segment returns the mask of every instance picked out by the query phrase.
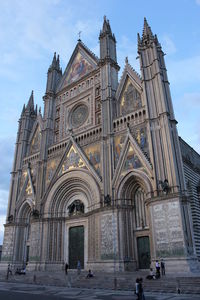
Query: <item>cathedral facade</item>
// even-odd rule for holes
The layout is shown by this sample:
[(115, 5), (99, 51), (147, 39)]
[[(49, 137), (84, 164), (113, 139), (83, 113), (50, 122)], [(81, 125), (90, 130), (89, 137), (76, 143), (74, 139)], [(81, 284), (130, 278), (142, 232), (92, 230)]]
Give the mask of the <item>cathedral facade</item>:
[(83, 269), (125, 271), (149, 268), (151, 262), (163, 258), (169, 271), (177, 270), (182, 271), (195, 270), (200, 259), (200, 156), (178, 136), (163, 53), (160, 43), (145, 19), (142, 36), (138, 35), (138, 57), (140, 61), (141, 76), (135, 72), (126, 58), (124, 70), (119, 82), (118, 73), (119, 69), (116, 52), (116, 40), (106, 16), (99, 36), (100, 46), (100, 59), (96, 56), (79, 40), (64, 73), (60, 69), (59, 57), (55, 54), (48, 70), (43, 114), (34, 106), (33, 92), (27, 105), (23, 107), (19, 123), (11, 182), (2, 254), (2, 263), (20, 265), (28, 262), (29, 269), (46, 270), (60, 270), (67, 261), (70, 269), (75, 269), (79, 259)]

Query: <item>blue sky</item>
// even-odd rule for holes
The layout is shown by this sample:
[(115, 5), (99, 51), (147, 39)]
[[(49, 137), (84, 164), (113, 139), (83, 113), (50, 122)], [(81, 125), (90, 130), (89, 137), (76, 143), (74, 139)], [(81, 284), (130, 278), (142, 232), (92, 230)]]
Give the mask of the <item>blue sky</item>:
[(23, 104), (27, 102), (33, 89), (36, 103), (43, 107), (43, 96), (45, 91), (47, 70), (52, 60), (54, 51), (60, 54), (61, 65), (64, 70), (77, 42), (78, 32), (82, 30), (81, 39), (95, 54), (99, 55), (98, 35), (102, 26), (104, 14), (110, 21), (111, 27), (116, 36), (118, 61), (121, 67), (120, 75), (123, 69), (125, 56), (128, 56), (130, 64), (139, 72), (138, 60), (135, 59), (137, 55), (137, 32), (142, 33), (144, 16), (146, 18), (154, 34), (156, 33), (162, 45), (165, 56), (175, 113), (178, 124), (179, 135), (200, 154), (200, 124), (199, 120), (200, 112), (200, 0), (170, 0), (166, 1), (154, 0), (121, 0), (75, 0), (37, 0), (33, 1), (23, 0), (0, 1), (0, 99), (1, 103), (0, 126), (0, 154), (1, 158), (0, 171), (0, 244), (2, 244), (3, 230), (7, 206), (10, 175), (12, 168), (14, 149), (19, 118)]

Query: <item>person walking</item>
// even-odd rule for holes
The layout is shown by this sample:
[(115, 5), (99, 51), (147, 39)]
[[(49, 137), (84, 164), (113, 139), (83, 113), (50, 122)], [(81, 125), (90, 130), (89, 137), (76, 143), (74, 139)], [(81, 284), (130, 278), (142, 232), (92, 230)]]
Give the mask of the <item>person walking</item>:
[(165, 264), (162, 258), (161, 263), (161, 273), (163, 277), (165, 274)]
[(65, 274), (67, 275), (68, 274), (68, 270), (69, 266), (67, 262), (65, 264)]

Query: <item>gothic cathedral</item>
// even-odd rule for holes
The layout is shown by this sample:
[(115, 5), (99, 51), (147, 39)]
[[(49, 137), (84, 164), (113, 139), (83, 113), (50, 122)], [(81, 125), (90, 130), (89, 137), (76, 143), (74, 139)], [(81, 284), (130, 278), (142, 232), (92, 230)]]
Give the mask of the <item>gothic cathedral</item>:
[(54, 55), (52, 63), (48, 70), (46, 90), (44, 97), (44, 114), (34, 106), (34, 97), (32, 92), (27, 105), (23, 107), (19, 123), (11, 182), (2, 254), (2, 264), (22, 265), (27, 262), (29, 270), (61, 270), (66, 261), (71, 269), (76, 269), (78, 259), (84, 269), (116, 271), (132, 271), (140, 269), (149, 269), (150, 263), (158, 259), (164, 258), (169, 271), (194, 271), (200, 259), (200, 156), (178, 136), (163, 53), (160, 43), (145, 19), (142, 36), (138, 35), (138, 56), (140, 63), (141, 75), (135, 72), (126, 58), (122, 78), (118, 81), (119, 66), (117, 62), (116, 41), (108, 20), (104, 17), (103, 27), (99, 34), (100, 48), (100, 59), (96, 56), (79, 40), (63, 74), (59, 62), (59, 56)]

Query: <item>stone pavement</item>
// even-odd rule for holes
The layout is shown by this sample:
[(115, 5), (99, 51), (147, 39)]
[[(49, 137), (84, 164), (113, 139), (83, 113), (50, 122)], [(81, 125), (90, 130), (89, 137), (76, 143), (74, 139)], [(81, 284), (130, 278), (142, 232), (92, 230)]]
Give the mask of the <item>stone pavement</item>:
[[(72, 300), (76, 299), (87, 300), (133, 300), (137, 298), (132, 291), (118, 291), (102, 289), (90, 289), (70, 288), (66, 287), (44, 286), (40, 286), (31, 284), (0, 282), (0, 298), (2, 298), (1, 295), (4, 295), (4, 299), (12, 299), (7, 297), (7, 295), (17, 295), (16, 298), (21, 299), (65, 299)], [(145, 292), (146, 300), (200, 300), (200, 295), (188, 295), (165, 293), (164, 294), (156, 293)], [(19, 298), (17, 296), (20, 295)]]
[[(186, 275), (180, 274), (176, 276), (169, 275), (169, 274), (162, 278), (157, 280), (147, 280), (145, 279), (147, 272), (127, 272), (112, 274), (114, 273), (99, 272), (95, 272), (94, 277), (90, 279), (86, 279), (86, 272), (82, 271), (80, 276), (77, 276), (77, 272), (71, 270), (66, 277), (64, 271), (57, 272), (37, 271), (27, 271), (27, 275), (15, 275), (9, 276), (9, 282), (17, 283), (36, 284), (45, 286), (49, 285), (56, 286), (72, 288), (87, 289), (87, 288), (94, 289), (102, 289), (112, 290), (114, 289), (128, 291), (133, 291), (136, 277), (143, 277), (144, 281), (144, 288), (146, 292), (175, 293), (177, 292), (177, 288), (180, 288), (182, 294), (200, 294), (200, 274), (184, 274)], [(1, 270), (0, 275), (0, 281), (7, 282), (6, 277), (6, 272)], [(114, 287), (114, 282), (116, 284)]]

